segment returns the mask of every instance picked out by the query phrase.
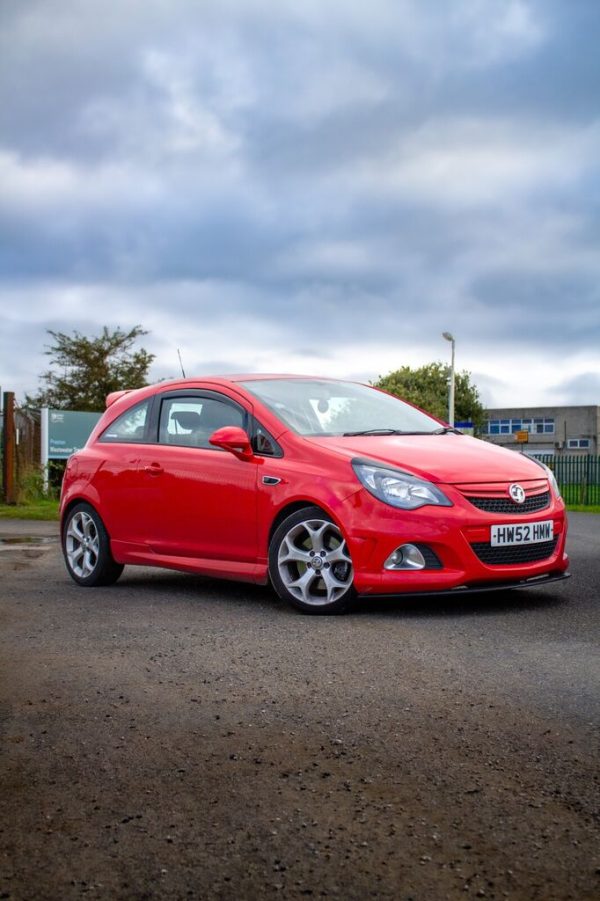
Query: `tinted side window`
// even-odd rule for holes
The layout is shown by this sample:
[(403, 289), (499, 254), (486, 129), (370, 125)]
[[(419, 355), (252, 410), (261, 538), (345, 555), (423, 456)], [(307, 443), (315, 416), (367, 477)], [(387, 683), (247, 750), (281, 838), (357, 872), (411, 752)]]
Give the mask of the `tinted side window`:
[(219, 428), (232, 425), (244, 427), (244, 415), (242, 411), (230, 404), (211, 398), (195, 396), (191, 397), (168, 398), (163, 400), (161, 409), (159, 431), (159, 443), (174, 445), (215, 449), (209, 442), (210, 436)]
[(99, 440), (106, 443), (142, 443), (146, 441), (146, 427), (151, 400), (149, 399), (128, 410), (111, 423), (102, 434)]

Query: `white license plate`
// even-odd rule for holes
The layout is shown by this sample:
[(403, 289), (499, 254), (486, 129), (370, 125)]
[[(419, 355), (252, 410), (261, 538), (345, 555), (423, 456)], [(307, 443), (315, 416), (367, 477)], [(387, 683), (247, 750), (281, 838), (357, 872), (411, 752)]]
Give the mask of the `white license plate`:
[(507, 546), (542, 543), (553, 539), (553, 520), (539, 522), (499, 525), (491, 526), (491, 546)]

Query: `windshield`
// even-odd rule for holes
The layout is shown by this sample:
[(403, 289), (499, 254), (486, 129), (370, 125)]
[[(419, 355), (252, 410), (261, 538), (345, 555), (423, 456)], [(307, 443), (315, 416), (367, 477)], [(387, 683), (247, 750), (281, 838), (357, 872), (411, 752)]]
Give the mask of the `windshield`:
[(440, 430), (439, 422), (401, 400), (364, 385), (331, 380), (287, 379), (246, 380), (243, 385), (278, 416), (291, 429), (302, 435), (329, 435), (333, 436), (365, 434), (429, 434)]

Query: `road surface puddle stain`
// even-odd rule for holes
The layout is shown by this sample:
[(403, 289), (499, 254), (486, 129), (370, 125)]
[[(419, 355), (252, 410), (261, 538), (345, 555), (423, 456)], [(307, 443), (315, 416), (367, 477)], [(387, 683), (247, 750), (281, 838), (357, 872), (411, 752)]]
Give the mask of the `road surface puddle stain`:
[(8, 551), (21, 551), (25, 552), (50, 550), (58, 541), (58, 537), (38, 536), (12, 536), (8, 537), (0, 536), (0, 553)]

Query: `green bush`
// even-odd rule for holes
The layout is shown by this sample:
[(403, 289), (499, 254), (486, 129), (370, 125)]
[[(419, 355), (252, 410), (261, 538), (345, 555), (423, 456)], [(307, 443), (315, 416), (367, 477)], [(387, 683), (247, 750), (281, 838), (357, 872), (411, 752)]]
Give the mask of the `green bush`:
[(22, 471), (18, 473), (17, 480), (17, 504), (26, 504), (34, 502), (44, 497), (43, 475), (42, 467), (37, 465), (27, 465)]
[(44, 492), (44, 477), (42, 465), (32, 464), (24, 467), (17, 477), (17, 505), (24, 505), (33, 504), (43, 500), (57, 500), (60, 493), (60, 486), (64, 469), (64, 461), (50, 461), (48, 468), (49, 484), (48, 491)]

